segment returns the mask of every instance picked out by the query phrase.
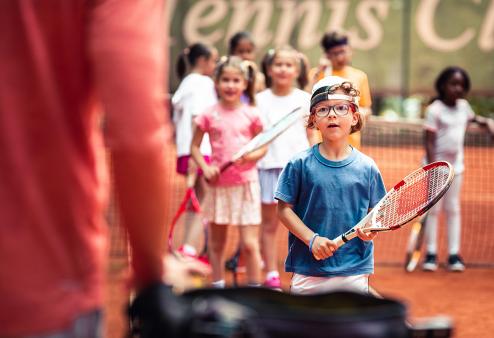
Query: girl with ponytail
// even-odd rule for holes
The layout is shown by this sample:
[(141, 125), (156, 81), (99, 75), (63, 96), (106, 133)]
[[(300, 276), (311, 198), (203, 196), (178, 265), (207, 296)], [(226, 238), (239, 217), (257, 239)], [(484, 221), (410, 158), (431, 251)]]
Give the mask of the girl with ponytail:
[[(193, 119), (209, 107), (217, 103), (217, 98), (212, 77), (218, 57), (216, 49), (201, 43), (195, 43), (184, 49), (179, 55), (176, 66), (176, 72), (181, 81), (180, 85), (172, 97), (173, 119), (175, 130), (175, 138), (177, 150), (177, 172), (188, 177), (188, 182), (194, 182), (194, 189), (200, 203), (204, 200), (206, 184), (201, 173), (190, 156), (190, 148), (193, 131)], [(200, 236), (203, 232), (202, 215), (186, 210), (184, 236), (178, 251), (186, 256), (196, 257), (200, 244)], [(201, 153), (205, 161), (210, 161), (211, 149), (207, 134), (201, 147)]]
[[(206, 198), (204, 210), (209, 221), (208, 235), (209, 239), (209, 257), (212, 269), (213, 287), (225, 287), (225, 251), (228, 231), (230, 224), (238, 229), (240, 242), (247, 268), (247, 281), (249, 285), (260, 285), (260, 268), (261, 260), (257, 233), (261, 221), (260, 192), (256, 163), (266, 152), (266, 147), (248, 154), (220, 174), (220, 166), (229, 161), (240, 148), (263, 130), (259, 112), (255, 106), (254, 89), (256, 69), (252, 63), (235, 56), (221, 58), (215, 72), (214, 77), (219, 102), (195, 119), (196, 127), (192, 142), (191, 151), (192, 156), (204, 173), (204, 177), (210, 185)], [(212, 150), (212, 160), (210, 165), (205, 161), (199, 149), (205, 133), (209, 133)], [(248, 99), (248, 104), (241, 101), (242, 94)]]

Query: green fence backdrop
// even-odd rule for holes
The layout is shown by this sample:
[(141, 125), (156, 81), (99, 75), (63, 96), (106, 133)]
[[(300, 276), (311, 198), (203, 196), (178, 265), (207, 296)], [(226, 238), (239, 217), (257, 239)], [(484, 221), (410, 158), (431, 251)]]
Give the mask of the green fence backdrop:
[(312, 66), (316, 65), (321, 56), (320, 39), (324, 32), (335, 29), (345, 29), (349, 34), (354, 51), (353, 65), (368, 73), (373, 96), (378, 97), (398, 96), (405, 97), (421, 94), (431, 94), (435, 77), (442, 68), (449, 65), (463, 66), (471, 74), (474, 96), (494, 96), (494, 0), (192, 0), (170, 0), (168, 6), (171, 52), (170, 90), (174, 90), (178, 83), (173, 71), (174, 64), (178, 54), (186, 45), (196, 42), (205, 42), (216, 46), (222, 54), (226, 53), (228, 40), (236, 31), (249, 30), (256, 40), (258, 61), (268, 48), (289, 43), (307, 55)]

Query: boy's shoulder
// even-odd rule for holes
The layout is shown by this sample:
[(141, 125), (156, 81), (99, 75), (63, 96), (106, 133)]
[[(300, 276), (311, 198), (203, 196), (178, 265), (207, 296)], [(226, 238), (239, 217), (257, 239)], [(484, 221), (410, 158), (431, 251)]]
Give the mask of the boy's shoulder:
[(363, 166), (372, 167), (376, 168), (377, 170), (377, 165), (374, 159), (355, 148), (352, 150), (356, 152), (356, 160), (360, 162)]
[(295, 164), (296, 163), (302, 163), (308, 159), (314, 156), (313, 149), (313, 148), (317, 146), (318, 145), (314, 145), (293, 155), (289, 161), (289, 163)]

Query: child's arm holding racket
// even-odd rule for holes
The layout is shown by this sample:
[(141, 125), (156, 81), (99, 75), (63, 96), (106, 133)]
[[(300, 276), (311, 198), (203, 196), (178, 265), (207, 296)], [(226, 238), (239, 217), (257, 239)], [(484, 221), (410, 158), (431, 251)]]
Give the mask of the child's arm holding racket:
[(247, 153), (234, 162), (232, 163), (237, 165), (242, 164), (249, 162), (256, 162), (262, 158), (263, 157), (264, 157), (268, 150), (268, 143), (260, 148), (253, 151), (249, 153)]
[(315, 259), (319, 260), (331, 257), (337, 248), (336, 244), (328, 238), (321, 236), (315, 233), (308, 227), (302, 221), (295, 213), (292, 205), (281, 200), (278, 200), (278, 204), (277, 208), (278, 216), (281, 221), (289, 231), (307, 245), (310, 252), (311, 252)]
[(191, 155), (194, 160), (197, 164), (202, 170), (205, 178), (209, 182), (213, 182), (217, 180), (220, 173), (220, 169), (216, 166), (211, 165), (207, 164), (200, 150), (200, 146), (203, 139), (204, 133), (201, 129), (196, 127), (193, 136), (191, 143)]

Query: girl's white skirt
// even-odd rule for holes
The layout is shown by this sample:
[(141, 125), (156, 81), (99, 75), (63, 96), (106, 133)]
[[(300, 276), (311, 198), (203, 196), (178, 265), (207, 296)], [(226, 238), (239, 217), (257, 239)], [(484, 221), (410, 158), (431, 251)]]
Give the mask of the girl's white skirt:
[(243, 185), (211, 187), (208, 190), (203, 208), (204, 216), (211, 222), (217, 224), (245, 226), (246, 225), (259, 225), (261, 222), (260, 186), (258, 181), (244, 183)]

